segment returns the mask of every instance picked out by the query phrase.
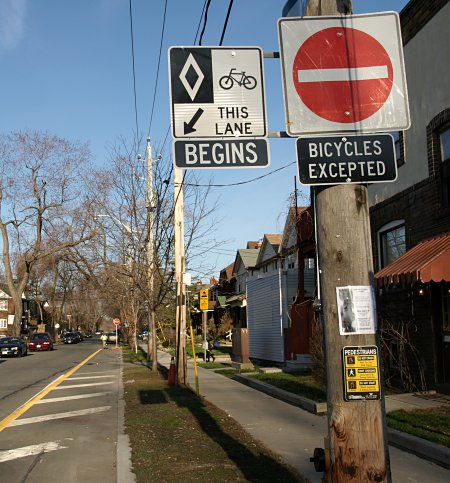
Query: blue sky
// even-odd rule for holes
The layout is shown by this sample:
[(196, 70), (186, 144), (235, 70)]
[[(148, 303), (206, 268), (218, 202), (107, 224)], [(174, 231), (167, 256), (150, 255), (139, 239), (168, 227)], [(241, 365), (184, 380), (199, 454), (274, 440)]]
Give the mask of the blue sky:
[[(136, 130), (133, 87), (129, 5), (129, 0), (0, 0), (0, 61), (1, 65), (0, 92), (0, 131), (7, 132), (22, 129), (46, 130), (72, 140), (89, 141), (96, 163), (106, 163), (106, 146), (121, 136), (132, 139)], [(208, 261), (216, 265), (216, 277), (220, 269), (233, 262), (236, 249), (243, 248), (248, 240), (257, 240), (267, 233), (280, 233), (283, 227), (289, 198), (294, 189), (294, 178), (297, 174), (294, 139), (270, 139), (271, 163), (269, 168), (202, 171), (201, 176), (206, 180), (212, 177), (215, 184), (231, 184), (256, 178), (279, 168), (287, 167), (260, 180), (235, 187), (214, 188), (213, 196), (219, 198), (218, 218), (223, 219), (214, 235), (216, 239), (229, 241), (208, 256)], [(165, 0), (132, 0), (138, 122), (138, 129), (144, 140), (148, 134), (153, 100), (155, 99), (150, 135), (154, 145), (161, 146), (170, 123), (167, 51), (170, 46), (193, 46), (205, 0), (168, 0), (162, 52), (155, 98), (155, 86)], [(259, 46), (265, 51), (278, 51), (277, 22), (286, 0), (235, 0), (229, 21), (223, 46)], [(266, 59), (264, 64), (269, 131), (284, 131), (284, 111), (279, 60)], [(219, 45), (229, 0), (212, 0), (202, 45)], [(400, 11), (408, 1), (353, 0), (354, 14), (387, 10)], [(308, 203), (309, 188), (301, 189), (299, 204)], [(166, 162), (170, 162), (171, 136), (164, 152)]]

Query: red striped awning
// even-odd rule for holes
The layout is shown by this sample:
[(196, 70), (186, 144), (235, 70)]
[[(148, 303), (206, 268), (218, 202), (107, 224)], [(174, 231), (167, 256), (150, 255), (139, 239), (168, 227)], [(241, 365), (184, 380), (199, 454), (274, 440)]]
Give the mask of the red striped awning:
[(411, 285), (417, 281), (426, 282), (435, 281), (433, 282), (450, 281), (450, 233), (449, 233), (419, 243), (408, 251), (375, 274), (375, 282), (377, 287), (392, 285)]

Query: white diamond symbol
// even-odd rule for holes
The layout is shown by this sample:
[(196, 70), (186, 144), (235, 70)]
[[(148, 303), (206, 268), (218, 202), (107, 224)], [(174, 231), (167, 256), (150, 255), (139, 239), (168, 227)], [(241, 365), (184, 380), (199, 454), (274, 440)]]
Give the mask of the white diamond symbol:
[[(192, 102), (196, 96), (204, 78), (204, 75), (195, 60), (191, 52), (188, 57), (186, 62), (182, 69), (179, 77), (182, 83), (190, 97)], [(192, 67), (198, 76), (194, 86), (191, 86), (187, 80), (186, 77), (188, 70)]]

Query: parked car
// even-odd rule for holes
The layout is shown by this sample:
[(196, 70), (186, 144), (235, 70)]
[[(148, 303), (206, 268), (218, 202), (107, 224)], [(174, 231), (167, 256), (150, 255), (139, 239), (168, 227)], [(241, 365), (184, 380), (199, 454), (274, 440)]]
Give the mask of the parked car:
[(27, 355), (27, 346), (26, 342), (22, 339), (18, 337), (4, 337), (0, 339), (0, 357), (9, 356), (21, 357)]
[(101, 329), (98, 330), (94, 333), (97, 335), (101, 335), (103, 332), (103, 330), (99, 330)]
[(92, 332), (90, 331), (86, 331), (84, 335), (85, 338), (92, 338)]
[(46, 332), (39, 332), (32, 334), (30, 341), (27, 348), (31, 351), (36, 351), (45, 350), (49, 351), (53, 350), (53, 341), (50, 333)]
[(64, 334), (63, 339), (62, 339), (65, 344), (73, 344), (81, 342), (81, 340), (79, 334), (76, 332), (68, 332)]
[(139, 339), (143, 340), (147, 340), (148, 338), (149, 333), (148, 330), (143, 330), (138, 336)]
[[(116, 343), (116, 333), (115, 331), (110, 331), (112, 332), (108, 332), (107, 335), (108, 336), (107, 343)], [(117, 335), (118, 338), (120, 336), (118, 335)], [(118, 343), (118, 340), (117, 341)]]

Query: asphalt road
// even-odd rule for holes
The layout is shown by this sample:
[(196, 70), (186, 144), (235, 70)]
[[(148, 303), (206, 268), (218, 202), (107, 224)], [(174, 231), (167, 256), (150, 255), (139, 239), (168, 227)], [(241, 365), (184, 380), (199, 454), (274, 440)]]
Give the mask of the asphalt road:
[(16, 359), (0, 359), (0, 481), (23, 482), (91, 482), (106, 481), (113, 482), (117, 481), (116, 456), (118, 428), (118, 406), (121, 377), (120, 352), (111, 349), (102, 350), (99, 339), (91, 339), (75, 345), (56, 345), (54, 351), (29, 353), (27, 357)]

